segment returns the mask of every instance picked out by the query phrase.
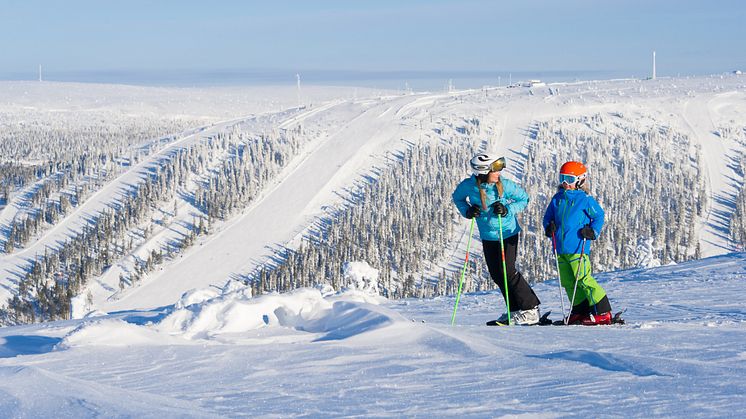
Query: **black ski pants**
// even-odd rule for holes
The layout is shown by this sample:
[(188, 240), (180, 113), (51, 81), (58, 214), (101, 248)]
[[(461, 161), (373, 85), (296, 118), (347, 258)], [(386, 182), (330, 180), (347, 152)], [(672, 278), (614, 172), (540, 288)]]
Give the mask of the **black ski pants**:
[[(519, 236), (520, 235), (516, 234), (508, 238), (504, 239), (509, 302), (511, 311), (532, 309), (541, 303), (532, 289), (515, 266)], [(504, 299), (506, 297), (506, 293), (503, 275), (503, 270), (501, 246), (499, 241), (482, 240), (484, 255), (485, 260), (492, 279), (498, 286), (503, 294)]]

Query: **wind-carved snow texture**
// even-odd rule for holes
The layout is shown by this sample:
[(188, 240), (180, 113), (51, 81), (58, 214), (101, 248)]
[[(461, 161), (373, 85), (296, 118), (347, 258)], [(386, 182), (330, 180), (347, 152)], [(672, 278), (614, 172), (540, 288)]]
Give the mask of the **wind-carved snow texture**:
[[(454, 297), (387, 300), (359, 290), (333, 291), (329, 287), (305, 288), (282, 294), (251, 295), (251, 288), (237, 281), (185, 293), (177, 303), (150, 311), (126, 311), (100, 317), (0, 329), (0, 409), (7, 415), (33, 417), (135, 416), (140, 417), (373, 416), (556, 417), (649, 417), (730, 417), (746, 408), (746, 355), (742, 343), (746, 337), (746, 312), (738, 298), (746, 280), (746, 255), (733, 254), (647, 270), (637, 269), (596, 275), (616, 309), (626, 308), (626, 326), (567, 326), (486, 328), (483, 323), (499, 314), (499, 293), (493, 291), (463, 294), (454, 327), (450, 321)], [(556, 280), (535, 285), (544, 310), (552, 310), (554, 319), (561, 317)], [(373, 273), (357, 265), (351, 283)]]
[(400, 322), (407, 322), (401, 316), (382, 307), (375, 307), (386, 300), (374, 294), (353, 289), (337, 295), (329, 289), (304, 288), (283, 294), (268, 294), (252, 298), (250, 288), (235, 281), (229, 281), (223, 289), (194, 290), (187, 293), (156, 323), (139, 325), (120, 319), (93, 320), (82, 325), (72, 331), (57, 344), (58, 349), (84, 345), (139, 345), (187, 344), (174, 337), (191, 340), (225, 341), (238, 334), (269, 328), (288, 328), (312, 334), (317, 341), (346, 339)]
[(552, 360), (566, 360), (586, 364), (598, 368), (609, 371), (627, 372), (640, 377), (664, 375), (652, 369), (640, 366), (639, 360), (620, 356), (609, 353), (603, 353), (584, 350), (572, 350), (560, 352), (539, 355), (530, 355), (533, 357)]

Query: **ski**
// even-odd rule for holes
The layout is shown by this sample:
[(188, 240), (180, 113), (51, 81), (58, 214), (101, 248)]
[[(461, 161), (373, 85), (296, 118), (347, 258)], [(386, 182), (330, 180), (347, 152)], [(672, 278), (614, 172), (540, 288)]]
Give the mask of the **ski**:
[[(552, 322), (548, 317), (551, 312), (552, 311), (548, 311), (541, 316), (538, 323), (533, 325), (529, 325), (529, 326), (533, 326), (540, 325), (538, 326), (550, 325), (553, 323)], [(509, 326), (509, 324), (508, 323), (500, 322), (496, 320), (493, 320), (486, 322), (487, 327), (488, 326)]]
[[(613, 315), (611, 323), (611, 325), (624, 325), (626, 321), (622, 318), (622, 314), (627, 310), (625, 309), (621, 311), (620, 311)], [(552, 322), (553, 325), (560, 326), (565, 325), (564, 320), (557, 320)], [(602, 326), (604, 325), (600, 325), (598, 326)]]
[[(548, 311), (541, 316), (538, 323), (530, 326), (548, 326), (552, 325), (559, 326), (564, 326), (565, 324), (563, 320), (557, 320), (553, 321), (547, 317), (552, 311)], [(625, 309), (618, 312), (613, 316), (612, 320), (611, 325), (624, 325), (626, 321), (622, 318), (622, 314), (627, 310)], [(486, 326), (509, 326), (508, 322), (500, 322), (497, 320), (493, 320), (486, 322)]]

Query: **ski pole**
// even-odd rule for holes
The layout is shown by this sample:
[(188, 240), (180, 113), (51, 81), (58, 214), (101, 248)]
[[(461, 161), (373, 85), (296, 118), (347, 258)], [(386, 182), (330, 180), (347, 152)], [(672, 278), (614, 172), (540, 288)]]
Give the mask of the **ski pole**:
[(452, 327), (455, 323), (455, 318), (457, 309), (462, 291), (465, 274), (467, 268), (470, 248), (473, 232), (475, 222), (475, 218), (472, 218), (469, 233), (469, 237), (467, 246), (466, 253), (465, 261), (463, 266), (458, 289), (457, 296), (454, 307), (451, 320)]
[[(580, 273), (581, 262), (584, 266), (584, 251), (586, 240), (584, 237), (582, 244), (580, 257), (576, 274), (572, 298), (570, 302), (572, 306), (573, 304), (574, 306), (574, 300), (576, 293), (577, 285)], [(565, 325), (567, 325), (569, 321), (569, 315), (565, 320)]]
[(511, 319), (509, 298), (507, 277), (506, 262), (504, 246), (503, 234), (502, 227), (502, 216), (498, 215), (500, 234), (500, 240), (502, 256), (503, 273), (505, 293), (506, 306), (508, 321), (508, 325), (512, 324), (511, 323)]
[(563, 290), (561, 282), (561, 274), (559, 264), (557, 249), (556, 240), (556, 235), (554, 231), (552, 234), (552, 241), (554, 256), (555, 261), (558, 274), (558, 284), (561, 306), (562, 308), (563, 318), (564, 320), (565, 314), (564, 299)]

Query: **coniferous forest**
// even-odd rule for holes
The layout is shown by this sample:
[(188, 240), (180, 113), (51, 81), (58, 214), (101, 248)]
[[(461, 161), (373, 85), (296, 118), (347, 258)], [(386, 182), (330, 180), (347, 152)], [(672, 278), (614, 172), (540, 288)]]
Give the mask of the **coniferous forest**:
[[(549, 198), (556, 192), (558, 171), (562, 163), (571, 159), (584, 161), (589, 168), (591, 192), (607, 210), (604, 230), (592, 253), (593, 265), (600, 271), (639, 266), (638, 245), (652, 238), (655, 254), (662, 263), (697, 258), (699, 250), (693, 221), (703, 212), (704, 190), (699, 172), (700, 152), (684, 135), (669, 128), (651, 123), (646, 125), (618, 114), (596, 115), (537, 122), (532, 131), (522, 184), (532, 200), (519, 218), (523, 227), (518, 266), (531, 281), (542, 281), (556, 276), (550, 242), (544, 237), (541, 222)], [(337, 278), (345, 261), (364, 260), (380, 271), (379, 281), (385, 295), (392, 297), (429, 296), (453, 293), (458, 285), (458, 271), (432, 268), (448, 256), (465, 223), (452, 205), (450, 197), (455, 185), (467, 174), (469, 158), (485, 143), (475, 139), (480, 123), (475, 119), (466, 119), (462, 128), (437, 130), (453, 135), (434, 142), (410, 146), (400, 154), (384, 156), (390, 164), (381, 169), (376, 180), (361, 183), (351, 195), (348, 205), (329, 215), (297, 250), (286, 249), (287, 257), (282, 263), (260, 269), (247, 277), (259, 291), (277, 291), (324, 282), (323, 278)], [(475, 277), (466, 281), (467, 290), (475, 291), (495, 288), (478, 251), (472, 255), (471, 269)], [(351, 285), (331, 282), (335, 288)]]

